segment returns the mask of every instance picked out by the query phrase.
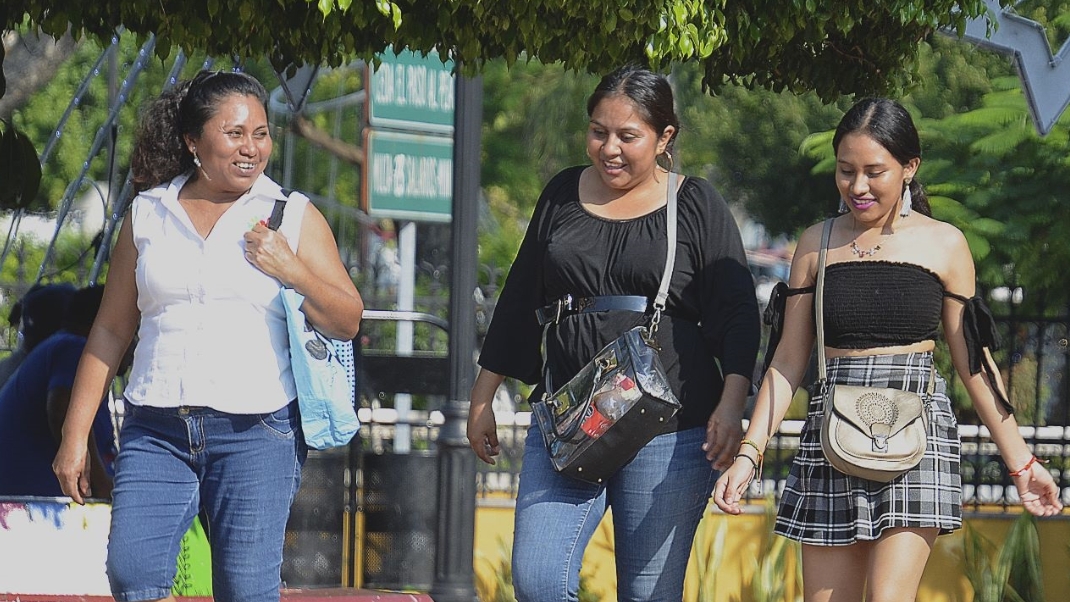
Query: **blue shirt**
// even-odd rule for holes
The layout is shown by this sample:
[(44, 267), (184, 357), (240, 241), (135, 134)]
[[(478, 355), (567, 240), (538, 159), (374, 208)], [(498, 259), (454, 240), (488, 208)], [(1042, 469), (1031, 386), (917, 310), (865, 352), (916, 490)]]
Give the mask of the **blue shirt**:
[[(51, 467), (58, 449), (58, 445), (49, 428), (47, 412), (47, 399), (50, 391), (72, 387), (78, 363), (86, 342), (85, 337), (60, 330), (39, 344), (27, 357), (0, 391), (0, 496), (63, 496)], [(102, 402), (95, 418), (93, 429), (102, 460), (109, 471), (114, 454), (114, 435), (109, 408)]]

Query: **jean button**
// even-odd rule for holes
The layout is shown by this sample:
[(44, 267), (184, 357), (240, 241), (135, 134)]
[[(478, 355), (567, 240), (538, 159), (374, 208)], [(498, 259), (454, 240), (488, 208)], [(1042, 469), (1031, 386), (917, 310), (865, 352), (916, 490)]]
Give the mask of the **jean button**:
[(188, 415), (190, 411), (188, 406), (180, 406), (178, 410), (179, 415), (183, 416)]

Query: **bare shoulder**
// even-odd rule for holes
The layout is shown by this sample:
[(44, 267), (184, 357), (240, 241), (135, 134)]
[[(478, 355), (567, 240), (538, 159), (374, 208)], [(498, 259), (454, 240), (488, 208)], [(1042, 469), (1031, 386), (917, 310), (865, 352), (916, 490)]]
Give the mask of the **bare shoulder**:
[(806, 287), (815, 283), (818, 257), (822, 241), (824, 222), (819, 222), (808, 227), (799, 238), (793, 257), (789, 279), (789, 286), (796, 288)]
[(923, 223), (922, 228), (928, 230), (935, 242), (941, 244), (946, 248), (961, 248), (968, 249), (966, 238), (960, 229), (949, 223), (936, 219), (927, 217)]
[(947, 267), (954, 268), (956, 264), (962, 261), (972, 261), (969, 247), (966, 237), (960, 229), (950, 223), (926, 217), (919, 224), (916, 234), (913, 238), (917, 248), (924, 250), (927, 254), (932, 253), (931, 257), (942, 258), (952, 264)]
[(930, 269), (939, 276), (946, 289), (959, 293), (968, 284), (971, 289), (974, 271), (973, 259), (967, 239), (961, 230), (952, 224), (924, 216), (919, 215), (922, 219), (914, 226), (910, 237), (913, 253), (918, 254), (916, 262)]
[(322, 212), (310, 201), (305, 206), (302, 224), (302, 234), (308, 234), (319, 237), (328, 235), (333, 238), (331, 231), (330, 226)]

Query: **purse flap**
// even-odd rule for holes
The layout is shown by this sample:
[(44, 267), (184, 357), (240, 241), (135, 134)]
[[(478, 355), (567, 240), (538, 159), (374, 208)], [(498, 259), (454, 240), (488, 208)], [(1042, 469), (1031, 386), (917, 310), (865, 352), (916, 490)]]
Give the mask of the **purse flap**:
[(920, 418), (924, 409), (923, 400), (918, 394), (893, 388), (880, 388), (846, 385), (835, 385), (829, 389), (833, 411), (845, 421), (868, 436), (879, 442), (890, 438)]

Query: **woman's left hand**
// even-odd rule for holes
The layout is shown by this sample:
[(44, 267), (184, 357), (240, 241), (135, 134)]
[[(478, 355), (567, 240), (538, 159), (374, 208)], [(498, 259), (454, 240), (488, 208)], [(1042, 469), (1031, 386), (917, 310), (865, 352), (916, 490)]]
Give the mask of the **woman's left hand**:
[(751, 481), (756, 477), (754, 465), (750, 458), (741, 454), (719, 477), (716, 481), (712, 497), (718, 508), (729, 514), (737, 515), (742, 513), (740, 502), (743, 498)]
[(706, 439), (702, 447), (706, 454), (707, 460), (711, 462), (714, 468), (722, 471), (727, 469), (733, 464), (733, 458), (739, 450), (743, 435), (742, 423), (743, 409), (735, 404), (721, 402), (713, 412), (708, 421), (706, 429)]
[(245, 257), (251, 264), (270, 276), (277, 278), (285, 284), (289, 282), (284, 276), (296, 257), (289, 245), (285, 235), (267, 228), (265, 224), (259, 223), (244, 234), (245, 250)]
[(1046, 468), (1039, 462), (1033, 462), (1029, 469), (1016, 476), (1012, 477), (1018, 492), (1024, 508), (1031, 513), (1037, 516), (1050, 516), (1060, 513), (1063, 508), (1060, 498), (1060, 489)]

